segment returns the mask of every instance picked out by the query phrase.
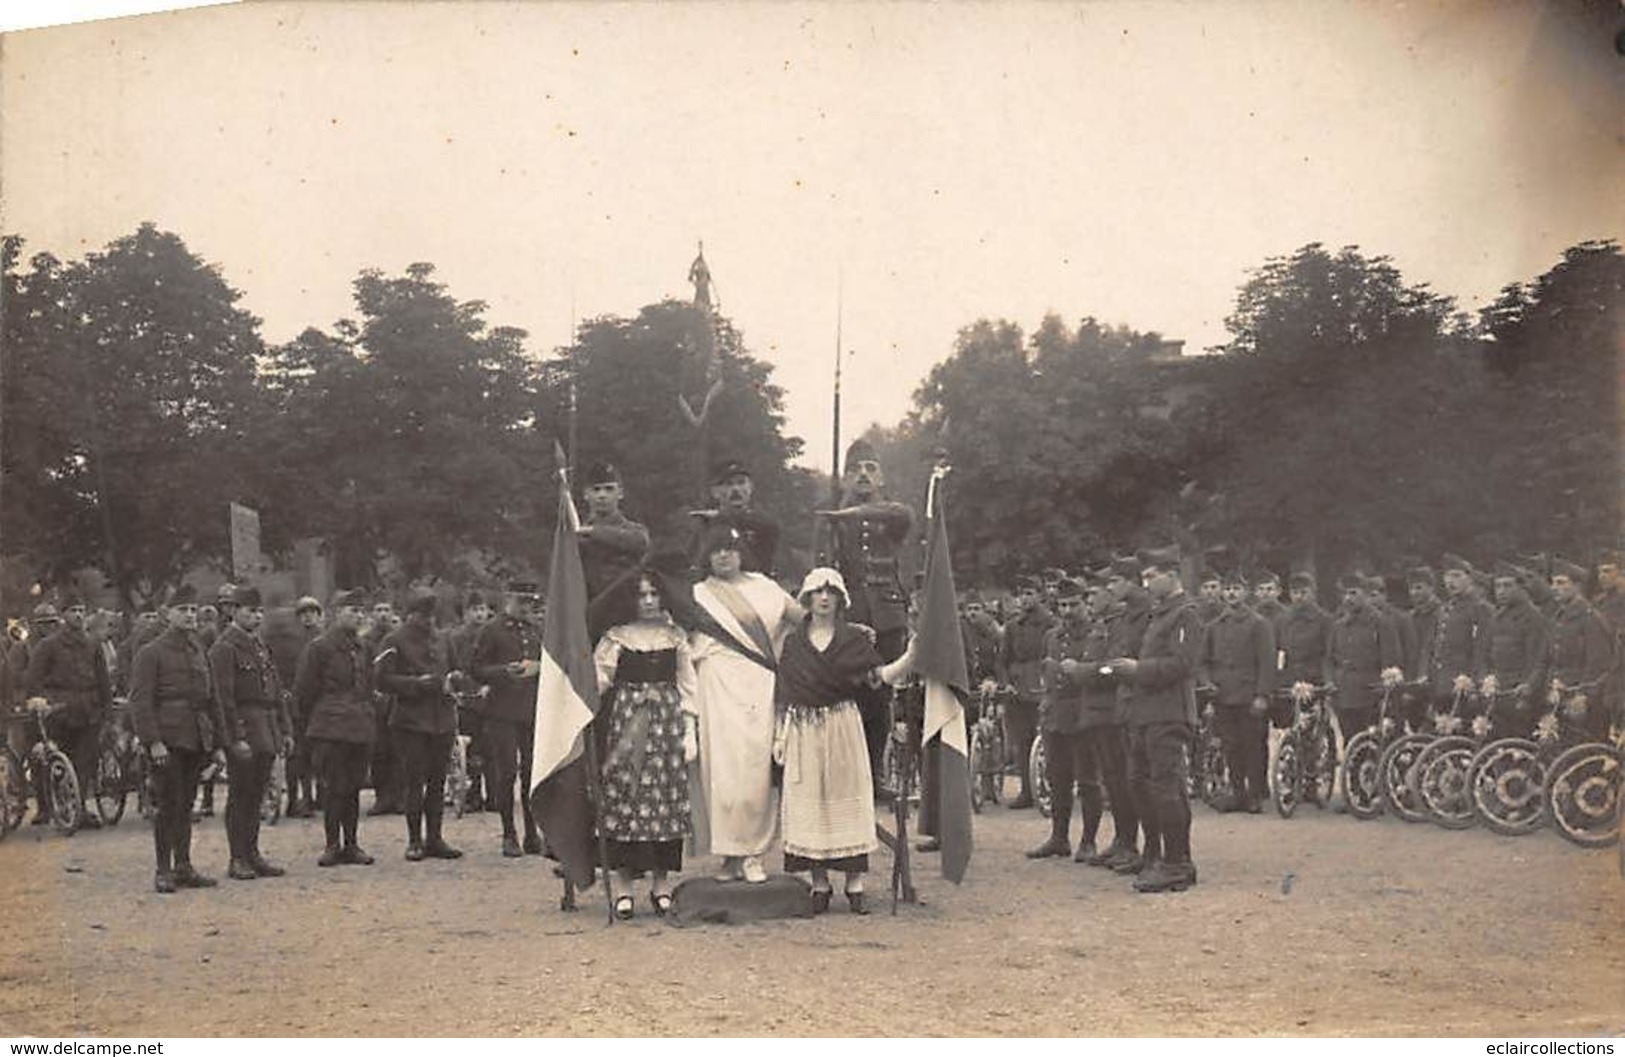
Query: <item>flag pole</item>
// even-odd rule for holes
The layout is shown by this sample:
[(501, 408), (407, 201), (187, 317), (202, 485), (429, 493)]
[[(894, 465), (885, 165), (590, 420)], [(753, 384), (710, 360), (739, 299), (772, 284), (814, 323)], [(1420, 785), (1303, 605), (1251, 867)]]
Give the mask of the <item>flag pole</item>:
[[(570, 494), (571, 469), (577, 458), (578, 435), (577, 430), (578, 406), (577, 371), (575, 353), (577, 323), (574, 285), (572, 280), (570, 299), (570, 328), (566, 348), (568, 376), (567, 414), (566, 429), (568, 449), (558, 468), (562, 490), (566, 498), (565, 508), (572, 517), (572, 529), (579, 527), (574, 523), (575, 509)], [(570, 912), (577, 910), (576, 885), (565, 870), (561, 900), (561, 909)]]

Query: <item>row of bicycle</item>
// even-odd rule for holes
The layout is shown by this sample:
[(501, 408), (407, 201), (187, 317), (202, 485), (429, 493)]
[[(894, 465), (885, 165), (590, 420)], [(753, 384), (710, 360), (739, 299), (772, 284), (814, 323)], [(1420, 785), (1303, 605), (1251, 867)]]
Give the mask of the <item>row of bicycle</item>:
[[(1550, 686), (1530, 737), (1498, 737), (1493, 717), (1515, 694), (1490, 682), (1457, 690), (1446, 707), (1431, 716), (1431, 729), (1409, 729), (1400, 704), (1422, 686), (1389, 678), (1369, 688), (1378, 700), (1374, 723), (1342, 740), (1324, 687), (1300, 682), (1277, 693), (1280, 733), (1268, 767), (1271, 798), (1281, 818), (1290, 818), (1302, 803), (1325, 808), (1339, 795), (1353, 817), (1368, 820), (1388, 812), (1410, 822), (1430, 821), (1447, 828), (1462, 829), (1480, 825), (1504, 835), (1524, 835), (1549, 825), (1570, 842), (1587, 847), (1605, 847), (1619, 841), (1622, 762), (1625, 758), (1625, 734), (1616, 727), (1605, 741), (1594, 738), (1586, 721), (1591, 709), (1599, 708), (1596, 684)], [(973, 807), (999, 798), (1016, 764), (1007, 754), (1001, 714), (1008, 695), (998, 690), (979, 696), (979, 716), (969, 732)], [(1188, 794), (1215, 807), (1232, 796), (1228, 765), (1211, 702), (1204, 701), (1190, 762)], [(1036, 739), (1025, 762), (1038, 809), (1047, 818), (1052, 804), (1042, 737)]]
[[(154, 814), (149, 783), (151, 763), (128, 720), (127, 703), (120, 697), (99, 732), (95, 774), (89, 777), (88, 797), (85, 782), (66, 751), (51, 735), (48, 720), (53, 710), (49, 705), (19, 709), (8, 714), (8, 723), (19, 726), (24, 736), (5, 738), (0, 746), (0, 840), (20, 826), (28, 816), (29, 800), (35, 800), (36, 817), (47, 818), (57, 832), (70, 836), (84, 826), (86, 805), (92, 805), (102, 825), (116, 826), (124, 816), (128, 802), (134, 797), (138, 814), (148, 820)], [(458, 735), (451, 746), (444, 800), (458, 818), (463, 816), (471, 783), (468, 736)], [(281, 819), (287, 799), (284, 758), (278, 755), (260, 807), (262, 821), (273, 826)], [(202, 780), (228, 781), (229, 753), (223, 768), (211, 761), (201, 775)]]

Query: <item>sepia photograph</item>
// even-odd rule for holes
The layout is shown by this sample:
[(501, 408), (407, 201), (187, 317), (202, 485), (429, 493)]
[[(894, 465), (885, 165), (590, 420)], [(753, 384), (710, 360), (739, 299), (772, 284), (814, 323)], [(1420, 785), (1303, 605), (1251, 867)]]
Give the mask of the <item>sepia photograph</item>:
[(1607, 1039), (1625, 1032), (1625, 252), (1625, 6), (1615, 0), (988, 0), (984, 2), (455, 0), (21, 3), (0, 18), (0, 1031), (10, 1039), (672, 1039)]

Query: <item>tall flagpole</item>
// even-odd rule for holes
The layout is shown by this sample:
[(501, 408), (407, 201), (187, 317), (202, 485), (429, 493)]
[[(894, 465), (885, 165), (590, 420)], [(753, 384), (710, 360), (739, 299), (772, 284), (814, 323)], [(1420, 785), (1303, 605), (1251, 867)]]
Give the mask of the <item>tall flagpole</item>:
[(837, 317), (833, 390), (831, 496), (832, 507), (840, 507), (841, 456), (841, 384), (843, 349), (842, 334), (844, 287), (844, 269), (838, 269)]

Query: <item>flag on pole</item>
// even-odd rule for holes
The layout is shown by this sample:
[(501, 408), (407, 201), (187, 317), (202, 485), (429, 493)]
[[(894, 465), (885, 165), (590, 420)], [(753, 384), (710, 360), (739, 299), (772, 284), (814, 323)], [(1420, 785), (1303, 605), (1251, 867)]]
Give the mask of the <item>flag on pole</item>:
[(922, 743), (940, 739), (940, 780), (937, 784), (938, 806), (938, 838), (940, 842), (942, 876), (954, 883), (962, 881), (972, 850), (970, 780), (964, 703), (970, 689), (959, 622), (940, 484), (942, 473), (934, 475), (928, 507), (929, 531), (925, 581), (917, 632), (915, 668), (924, 685), (925, 709)]
[[(596, 859), (595, 822), (583, 736), (598, 707), (599, 697), (588, 629), (586, 586), (575, 527), (579, 524), (566, 480), (561, 469), (558, 523), (551, 557), (546, 620), (542, 637), (541, 665), (535, 709), (532, 802), (553, 856), (560, 862), (568, 878), (581, 888), (593, 884)], [(558, 453), (558, 465), (564, 466), (563, 455)]]

